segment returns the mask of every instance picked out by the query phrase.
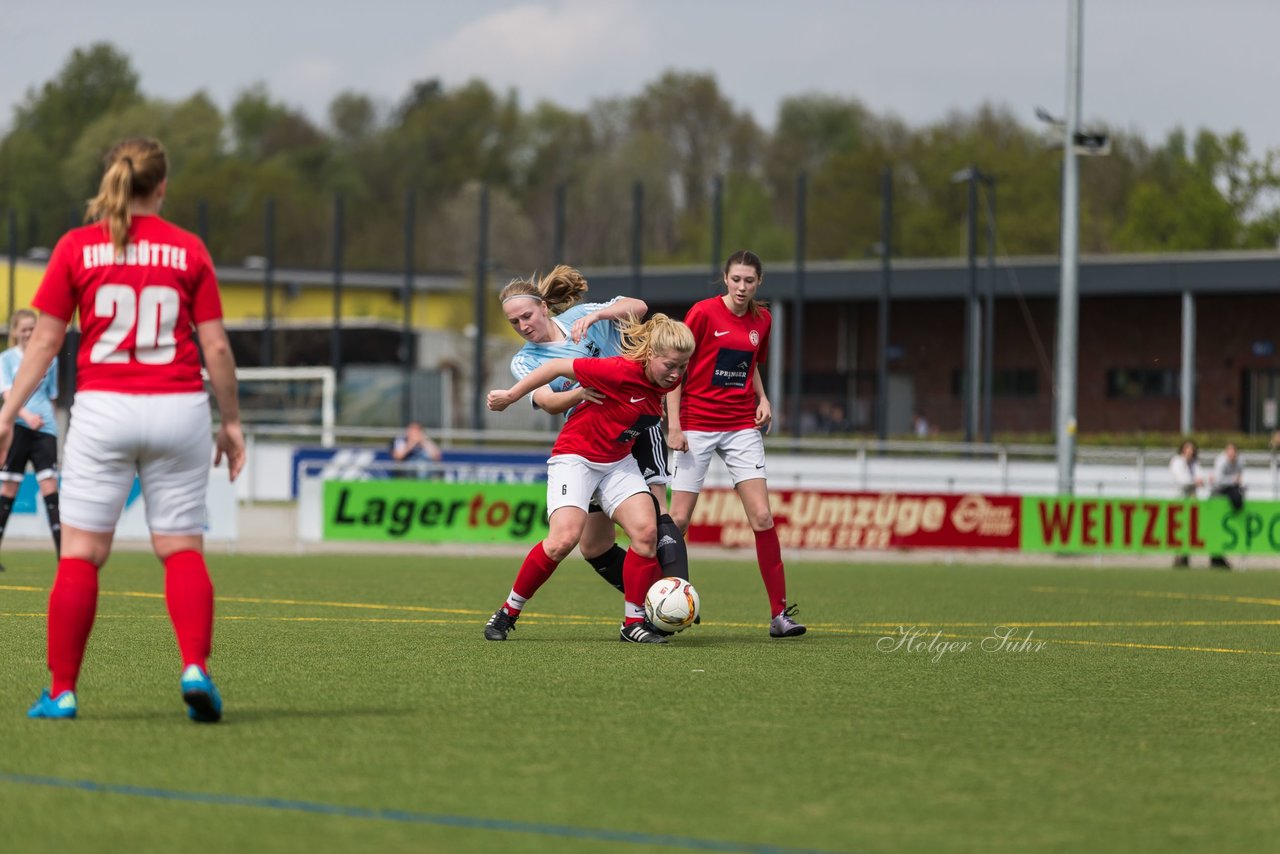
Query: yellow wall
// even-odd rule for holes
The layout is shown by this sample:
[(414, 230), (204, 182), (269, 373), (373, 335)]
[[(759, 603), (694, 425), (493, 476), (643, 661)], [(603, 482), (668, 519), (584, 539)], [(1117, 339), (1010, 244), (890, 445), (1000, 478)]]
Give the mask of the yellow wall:
[(17, 262), (14, 272), (13, 284), (15, 296), (13, 305), (8, 305), (10, 281), (8, 264), (6, 259), (3, 268), (3, 286), (0, 290), (0, 301), (5, 307), (5, 318), (10, 317), (15, 309), (29, 307), (43, 274), (44, 266), (21, 261)]
[[(445, 293), (415, 294), (410, 322), (417, 328), (461, 330), (473, 321), (474, 295), (469, 290)], [(398, 324), (403, 319), (401, 303), (390, 290), (348, 288), (344, 290), (342, 309), (344, 321), (373, 320)], [(322, 288), (301, 290), (297, 296), (290, 297), (284, 284), (277, 283), (273, 308), (276, 321), (329, 321), (332, 317), (332, 293)], [(229, 324), (247, 320), (262, 320), (264, 307), (261, 284), (222, 283), (221, 289), (225, 318)], [(43, 265), (20, 261), (15, 268), (15, 306), (6, 306), (6, 318), (15, 309), (29, 306), (43, 274)], [(486, 330), (491, 333), (500, 333), (509, 327), (495, 298), (486, 309)], [(0, 288), (0, 303), (7, 303), (9, 278), (6, 263)], [(512, 343), (519, 343), (520, 339), (511, 332)]]

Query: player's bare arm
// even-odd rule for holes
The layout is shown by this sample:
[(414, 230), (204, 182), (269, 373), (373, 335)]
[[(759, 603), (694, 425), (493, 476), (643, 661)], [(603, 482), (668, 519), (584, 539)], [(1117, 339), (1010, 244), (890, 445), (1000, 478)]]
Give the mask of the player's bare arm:
[[(24, 408), (21, 408), (16, 415), (27, 424), (27, 426), (34, 430), (38, 430), (44, 425), (44, 420), (39, 415)], [(8, 395), (8, 390), (0, 394), (0, 400), (6, 399)], [(50, 398), (50, 402), (56, 404), (56, 398)]]
[(629, 297), (623, 297), (613, 304), (578, 319), (571, 328), (570, 332), (573, 343), (579, 343), (593, 324), (600, 321), (614, 321), (632, 317), (638, 319), (644, 317), (648, 310), (647, 304), (640, 299)]
[(19, 369), (0, 409), (0, 460), (6, 456), (12, 439), (13, 425), (18, 414), (44, 377), (50, 365), (64, 343), (67, 322), (44, 312), (38, 319), (35, 330), (27, 344)]
[(688, 451), (688, 444), (681, 427), (680, 408), (681, 398), (683, 391), (683, 384), (678, 384), (668, 392), (665, 399), (667, 422), (667, 443), (669, 448), (674, 451)]
[(757, 400), (757, 406), (755, 416), (755, 426), (767, 431), (772, 422), (772, 409), (766, 394), (758, 365), (753, 374), (753, 387)]
[(218, 319), (197, 324), (197, 332), (219, 413), (220, 423), (218, 433), (215, 439), (215, 465), (219, 465), (225, 456), (227, 460), (230, 479), (234, 481), (242, 470), (246, 459), (245, 443), (240, 422), (234, 357), (222, 321)]
[(533, 399), (539, 408), (551, 414), (561, 414), (583, 403), (600, 403), (605, 399), (604, 395), (594, 389), (579, 386), (573, 389), (557, 392), (545, 387), (534, 392)]
[(563, 377), (576, 380), (573, 368), (573, 359), (564, 358), (550, 360), (531, 371), (519, 380), (515, 385), (508, 389), (493, 389), (488, 394), (488, 406), (491, 411), (502, 411), (519, 399), (559, 377)]

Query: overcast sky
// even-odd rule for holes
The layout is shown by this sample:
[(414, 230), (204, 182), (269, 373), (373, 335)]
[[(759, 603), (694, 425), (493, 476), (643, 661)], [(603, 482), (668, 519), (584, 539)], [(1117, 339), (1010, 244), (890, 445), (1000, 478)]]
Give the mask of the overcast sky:
[[(412, 81), (440, 77), (449, 87), (479, 76), (501, 92), (514, 87), (526, 108), (543, 99), (579, 110), (596, 98), (635, 94), (667, 68), (714, 73), (726, 97), (772, 128), (781, 98), (812, 91), (859, 99), (879, 114), (890, 113), (918, 126), (988, 101), (1007, 106), (1028, 125), (1038, 104), (1060, 115), (1065, 105), (1067, 0), (525, 0), (310, 0), (260, 0), (87, 2), (83, 0), (5, 0), (0, 16), (0, 129), (11, 127), (13, 108), (28, 92), (53, 77), (74, 48), (108, 40), (130, 57), (146, 95), (177, 100), (204, 89), (224, 109), (245, 88), (262, 81), (272, 96), (324, 124), (331, 97), (345, 89), (364, 93), (388, 107), (402, 98)], [(1085, 3), (1083, 115), (1158, 141), (1175, 127), (1246, 131), (1253, 153), (1280, 148), (1280, 66), (1275, 43), (1280, 34), (1280, 0), (1089, 0)]]

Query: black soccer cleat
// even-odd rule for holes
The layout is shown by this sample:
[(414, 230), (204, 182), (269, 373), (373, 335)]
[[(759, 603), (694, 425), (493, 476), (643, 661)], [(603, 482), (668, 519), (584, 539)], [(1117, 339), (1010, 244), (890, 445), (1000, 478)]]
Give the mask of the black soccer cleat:
[(505, 641), (509, 633), (514, 630), (519, 615), (512, 616), (506, 612), (505, 607), (500, 607), (487, 621), (484, 632), (485, 639), (492, 641)]
[(624, 625), (620, 628), (620, 641), (634, 643), (663, 644), (667, 642), (666, 637), (670, 633), (664, 633), (658, 630), (646, 621)]

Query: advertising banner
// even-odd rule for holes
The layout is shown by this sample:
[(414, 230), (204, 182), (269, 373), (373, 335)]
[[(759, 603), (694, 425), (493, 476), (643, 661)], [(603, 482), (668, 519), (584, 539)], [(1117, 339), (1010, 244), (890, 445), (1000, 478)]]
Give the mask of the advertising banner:
[(424, 480), (385, 480), (365, 481), (325, 481), (323, 487), (323, 517), (322, 536), (324, 540), (442, 543), (533, 543), (547, 536), (545, 484), (493, 483), (471, 484)]
[[(771, 508), (782, 547), (796, 548), (865, 549), (908, 548), (1017, 549), (1020, 543), (1019, 518), (1022, 499), (1014, 496), (779, 490), (770, 492)], [(687, 534), (687, 542), (728, 546), (754, 546), (754, 537), (736, 493), (732, 489), (709, 488), (702, 491)]]
[(1031, 552), (1095, 553), (1099, 552), (1194, 554), (1280, 554), (1280, 501), (1246, 501), (1243, 509), (1235, 512), (1227, 498), (1162, 500), (1148, 499), (1085, 499), (1069, 497), (1024, 497), (1022, 511), (1022, 550)]
[[(236, 542), (239, 533), (238, 502), (234, 485), (229, 481), (226, 466), (210, 469), (206, 499), (206, 515), (203, 535), (207, 541)], [(5, 530), (9, 537), (47, 539), (50, 535), (45, 506), (39, 495), (38, 485), (33, 475), (26, 474), (21, 485)], [(128, 494), (114, 533), (115, 540), (150, 540), (150, 533), (146, 519), (146, 505), (139, 480), (135, 477)]]
[[(480, 451), (460, 449), (445, 449), (441, 463), (431, 465), (431, 472), (448, 482), (482, 482), (545, 483), (547, 452)], [(389, 450), (365, 447), (350, 448), (298, 447), (293, 452), (291, 466), (292, 477), (291, 498), (300, 497), (300, 471), (303, 465), (318, 471), (324, 480), (355, 480), (384, 479), (401, 473), (386, 469), (395, 462)]]

